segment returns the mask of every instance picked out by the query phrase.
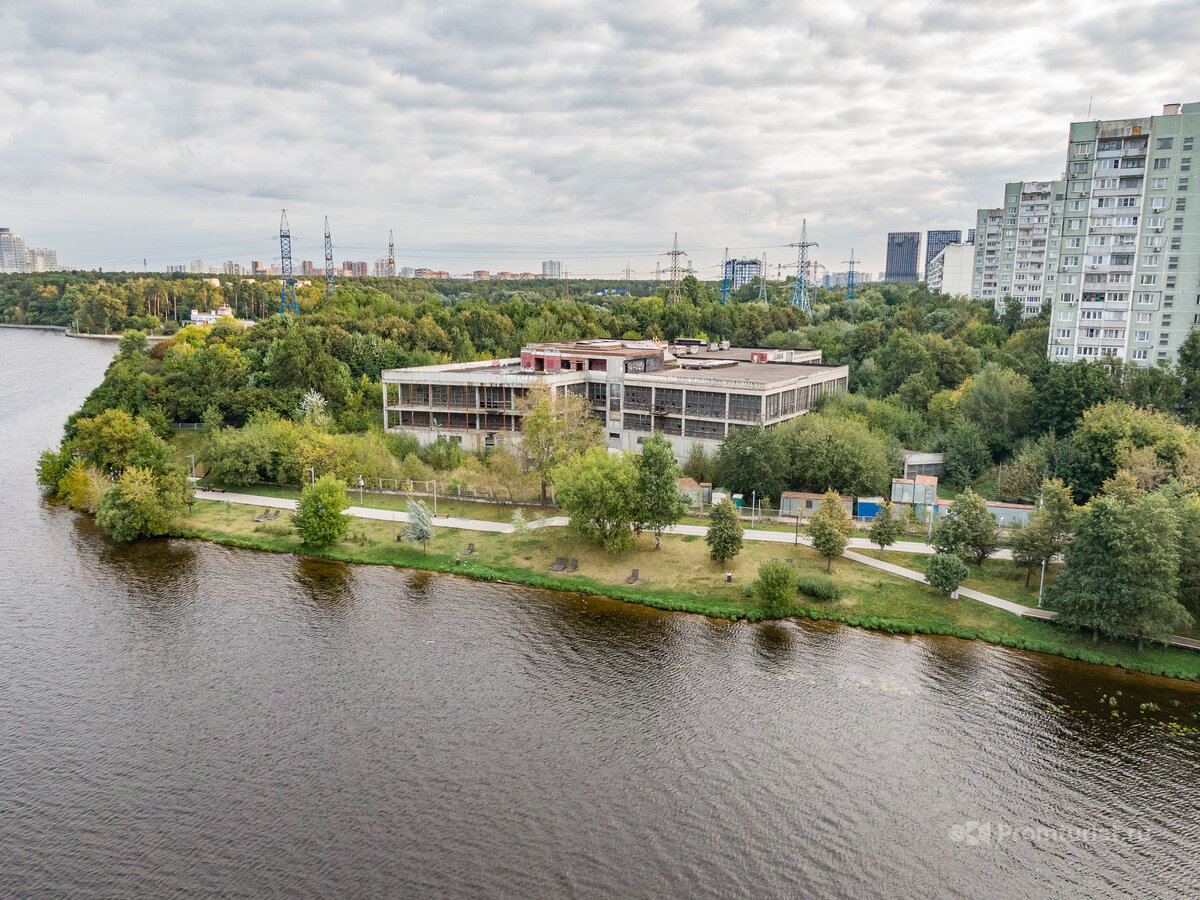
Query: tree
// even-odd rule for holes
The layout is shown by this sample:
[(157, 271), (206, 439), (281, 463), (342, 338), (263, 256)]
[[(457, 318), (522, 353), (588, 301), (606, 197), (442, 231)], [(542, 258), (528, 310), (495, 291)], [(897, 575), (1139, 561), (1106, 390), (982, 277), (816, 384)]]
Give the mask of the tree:
[(725, 498), (720, 502), (712, 507), (709, 526), (706, 535), (706, 542), (710, 549), (710, 557), (722, 565), (739, 554), (743, 543), (743, 529), (738, 517), (737, 511), (729, 498)]
[(754, 586), (755, 593), (764, 604), (774, 610), (779, 610), (795, 597), (797, 588), (792, 567), (779, 560), (767, 560), (759, 565), (757, 579)]
[(959, 409), (964, 418), (977, 427), (993, 457), (997, 458), (1010, 452), (1018, 439), (1028, 432), (1031, 422), (1034, 399), (1033, 386), (1027, 378), (995, 363), (991, 363), (967, 380), (960, 390)]
[(406, 507), (409, 518), (406, 534), (410, 541), (422, 543), (423, 551), (427, 553), (427, 545), (434, 535), (433, 519), (429, 506), (423, 501), (416, 498), (410, 498)]
[(778, 497), (785, 486), (786, 455), (783, 450), (776, 430), (767, 431), (761, 426), (756, 425), (749, 428), (731, 431), (719, 445), (715, 460), (716, 477), (720, 484), (744, 495), (748, 498), (752, 495)]
[(129, 357), (135, 354), (142, 354), (146, 353), (148, 348), (147, 339), (145, 332), (134, 330), (124, 332), (119, 343), (119, 355), (123, 357)]
[(985, 501), (968, 487), (955, 499), (934, 530), (931, 545), (940, 553), (957, 555), (965, 561), (972, 561), (978, 566), (994, 552), (998, 545), (998, 535), (995, 521), (987, 509)]
[(539, 388), (530, 392), (519, 404), (522, 415), (523, 449), (527, 465), (540, 476), (542, 500), (545, 504), (552, 470), (570, 456), (580, 454), (602, 442), (601, 426), (583, 397), (566, 391), (553, 395), (547, 388)]
[(951, 617), (955, 614), (956, 593), (959, 587), (969, 574), (968, 566), (956, 555), (945, 553), (939, 553), (929, 556), (926, 560), (924, 569), (927, 582), (936, 589), (944, 591), (951, 596)]
[(1200, 424), (1200, 328), (1193, 327), (1180, 345), (1177, 356), (1177, 371), (1182, 380), (1182, 396), (1179, 410), (1181, 418), (1190, 424)]
[(810, 518), (808, 530), (814, 548), (819, 554), (827, 559), (827, 572), (831, 571), (832, 559), (841, 556), (854, 529), (853, 524), (837, 493), (830, 491), (825, 494), (820, 505)]
[(524, 511), (519, 508), (514, 510), (511, 518), (511, 522), (513, 529), (513, 533), (518, 537), (525, 537), (528, 533), (528, 525)]
[(659, 431), (644, 440), (642, 450), (635, 459), (638, 476), (638, 493), (642, 508), (636, 527), (654, 532), (657, 550), (661, 545), (661, 535), (665, 528), (675, 524), (687, 511), (689, 504), (687, 499), (679, 489), (677, 480), (682, 474), (669, 441)]
[[(822, 413), (800, 417), (775, 430), (788, 458), (787, 469), (789, 486), (814, 490), (834, 490), (853, 495), (878, 496), (888, 491), (892, 474), (892, 464), (888, 454), (885, 440), (861, 421)], [(888, 406), (875, 400), (875, 408)], [(780, 496), (777, 491), (769, 496)]]
[(551, 476), (555, 485), (556, 501), (571, 517), (570, 528), (584, 538), (597, 541), (608, 551), (626, 549), (632, 544), (634, 524), (641, 521), (642, 509), (639, 496), (639, 475), (637, 467), (629, 457), (612, 455), (602, 446), (593, 446), (585, 454), (573, 456), (552, 470)]
[(904, 527), (904, 522), (896, 513), (890, 501), (886, 499), (883, 504), (878, 510), (869, 530), (869, 537), (872, 543), (876, 544), (880, 547), (879, 558), (882, 559), (884, 549), (897, 541), (903, 533)]
[(687, 458), (682, 468), (684, 475), (693, 479), (701, 484), (712, 484), (715, 478), (715, 471), (713, 459), (701, 443), (697, 442), (692, 445)]
[(1068, 539), (1075, 513), (1071, 489), (1059, 479), (1046, 479), (1042, 485), (1042, 505), (1030, 515), (1030, 524), (1017, 532), (1014, 540), (1013, 557), (1016, 564), (1026, 569), (1026, 586), (1029, 585), (1033, 570), (1049, 561), (1062, 552)]
[(1166, 637), (1176, 628), (1191, 624), (1192, 618), (1178, 601), (1180, 522), (1164, 495), (1120, 491), (1095, 497), (1079, 515), (1074, 536), (1065, 553), (1065, 566), (1048, 590), (1048, 601), (1059, 610), (1058, 621), (1092, 629), (1094, 641), (1101, 633), (1112, 636), (1137, 635), (1139, 650), (1145, 637)]
[(343, 482), (333, 475), (324, 475), (314, 483), (305, 486), (297, 505), (297, 511), (293, 518), (293, 523), (304, 545), (315, 548), (327, 547), (343, 538), (348, 531), (349, 519), (342, 513), (349, 505)]
[(957, 485), (970, 485), (991, 461), (991, 456), (984, 438), (977, 426), (965, 420), (960, 420), (951, 435), (946, 450), (946, 472)]
[(144, 536), (159, 536), (167, 533), (175, 516), (181, 513), (186, 504), (186, 491), (177, 485), (163, 484), (150, 469), (131, 465), (121, 475), (117, 482), (107, 489), (101, 497), (96, 522), (115, 540), (125, 542)]

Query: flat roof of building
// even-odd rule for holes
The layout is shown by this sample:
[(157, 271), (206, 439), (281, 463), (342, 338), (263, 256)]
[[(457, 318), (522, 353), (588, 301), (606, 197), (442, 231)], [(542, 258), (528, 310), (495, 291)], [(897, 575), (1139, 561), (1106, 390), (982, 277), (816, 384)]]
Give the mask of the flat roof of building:
[(846, 367), (842, 366), (808, 365), (801, 366), (787, 363), (761, 363), (737, 362), (732, 364), (706, 368), (671, 368), (647, 373), (627, 374), (626, 380), (654, 379), (659, 380), (706, 380), (726, 382), (749, 382), (765, 384), (798, 380), (813, 376), (835, 372)]

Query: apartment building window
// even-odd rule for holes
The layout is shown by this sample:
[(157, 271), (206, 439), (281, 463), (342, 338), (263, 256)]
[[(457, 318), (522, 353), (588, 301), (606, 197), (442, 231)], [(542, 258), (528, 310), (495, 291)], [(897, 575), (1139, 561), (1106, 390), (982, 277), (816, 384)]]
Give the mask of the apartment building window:
[(1171, 238), (1171, 250), (1176, 251), (1181, 249), (1181, 238)]
[(1147, 218), (1146, 223), (1147, 226), (1153, 228), (1162, 228), (1165, 223), (1164, 217), (1158, 216), (1152, 216)]
[(1175, 211), (1182, 212), (1186, 210), (1186, 198), (1179, 198), (1176, 200)]
[(1064, 256), (1062, 259), (1062, 266), (1075, 266), (1079, 265), (1080, 257), (1076, 256)]
[(1138, 216), (1118, 216), (1114, 218), (1116, 227), (1132, 227), (1138, 224)]
[(1142, 264), (1147, 267), (1157, 267), (1160, 261), (1160, 257), (1156, 255), (1148, 255), (1143, 257)]
[(1140, 199), (1137, 197), (1127, 196), (1117, 198), (1117, 206), (1120, 208), (1129, 208), (1138, 206)]
[(1161, 150), (1168, 149), (1172, 149), (1173, 145), (1173, 137), (1167, 137), (1165, 138), (1160, 138), (1156, 140), (1155, 149)]
[[(1116, 170), (1119, 166), (1119, 160), (1114, 158), (1110, 159), (1103, 159), (1097, 160), (1096, 167), (1097, 170)], [(1086, 163), (1085, 168), (1079, 171), (1086, 173)]]
[(1156, 158), (1153, 163), (1154, 170), (1164, 170), (1170, 168), (1170, 158)]
[(1147, 236), (1144, 240), (1144, 245), (1147, 250), (1158, 250), (1162, 248), (1163, 244), (1163, 238), (1154, 236)]
[(1095, 204), (1096, 208), (1114, 208), (1116, 205), (1116, 197), (1100, 197), (1095, 199)]
[(1065, 239), (1065, 248), (1070, 249), (1076, 249), (1081, 247), (1082, 241), (1081, 237), (1069, 237)]
[(1090, 255), (1088, 258), (1089, 265), (1103, 265), (1107, 262), (1107, 257), (1103, 255)]
[(1186, 172), (1190, 171), (1191, 157), (1184, 157), (1181, 160), (1180, 172)]
[(1194, 138), (1189, 136), (1183, 139), (1182, 149), (1186, 151), (1193, 149), (1193, 142)]
[(1173, 221), (1173, 231), (1183, 231), (1183, 221), (1182, 217), (1176, 217)]
[(1083, 228), (1084, 223), (1084, 219), (1068, 219), (1066, 223), (1066, 227), (1071, 230), (1078, 230)]
[(1134, 341), (1149, 341), (1149, 331), (1135, 331), (1134, 336)]
[(1092, 147), (1092, 143), (1081, 143), (1077, 142), (1072, 145), (1072, 156), (1081, 157), (1090, 155)]
[(1058, 329), (1057, 333), (1057, 337), (1063, 339), (1069, 339), (1072, 334), (1072, 329)]
[(1083, 207), (1083, 200), (1072, 200), (1068, 202), (1068, 210), (1074, 212), (1082, 211)]
[(1166, 197), (1156, 197), (1151, 199), (1150, 204), (1150, 210), (1153, 212), (1159, 212), (1165, 210), (1166, 201)]
[(1148, 351), (1144, 349), (1136, 349), (1132, 351), (1132, 359), (1137, 360), (1147, 360)]
[(1157, 283), (1157, 274), (1147, 274), (1145, 273), (1140, 276), (1139, 284), (1143, 286), (1151, 286)]
[(1177, 191), (1182, 192), (1186, 192), (1188, 188), (1189, 179), (1186, 177), (1181, 177), (1178, 181)]
[[(1071, 321), (1073, 317), (1071, 310), (1067, 309), (1062, 309), (1060, 312), (1060, 321)], [(1065, 302), (1070, 302), (1071, 295), (1067, 294), (1064, 294), (1061, 299)], [(1200, 297), (1198, 297), (1198, 302), (1200, 302)]]
[(1164, 177), (1157, 177), (1152, 179), (1151, 188), (1155, 190), (1165, 190), (1168, 186), (1168, 178)]

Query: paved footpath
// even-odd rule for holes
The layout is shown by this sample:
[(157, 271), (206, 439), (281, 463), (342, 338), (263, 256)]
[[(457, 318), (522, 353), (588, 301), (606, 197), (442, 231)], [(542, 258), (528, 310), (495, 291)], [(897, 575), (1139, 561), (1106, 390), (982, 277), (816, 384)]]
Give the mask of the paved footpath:
[[(853, 552), (857, 549), (878, 549), (865, 538), (852, 537), (843, 556), (849, 560), (919, 583), (926, 583), (924, 573), (881, 560), (876, 557)], [(198, 499), (229, 502), (266, 508), (294, 510), (297, 502), (292, 499), (228, 492), (214, 492), (197, 487), (195, 494)], [(1028, 607), (976, 590), (964, 587), (959, 590), (960, 596), (1021, 616), (1049, 621), (1055, 617), (1055, 611)], [(514, 527), (509, 523), (451, 517), (440, 517), (435, 520), (435, 526), (482, 532), (513, 533)], [(394, 522), (407, 522), (409, 517), (405, 512), (350, 506), (345, 514), (360, 518)], [(747, 540), (787, 544), (794, 544), (796, 540), (794, 533), (753, 529), (745, 529), (743, 537)], [(936, 552), (930, 545), (918, 542), (902, 541), (892, 545), (888, 550), (913, 554), (931, 554)], [(702, 537), (708, 530), (702, 525), (676, 525), (668, 528), (664, 533)], [(528, 528), (565, 526), (570, 523), (567, 516), (555, 516), (528, 522)], [(1174, 646), (1200, 650), (1200, 640), (1174, 636), (1170, 643)], [(1011, 560), (1011, 551), (999, 550), (992, 557)], [(808, 547), (812, 540), (801, 534), (798, 542)]]

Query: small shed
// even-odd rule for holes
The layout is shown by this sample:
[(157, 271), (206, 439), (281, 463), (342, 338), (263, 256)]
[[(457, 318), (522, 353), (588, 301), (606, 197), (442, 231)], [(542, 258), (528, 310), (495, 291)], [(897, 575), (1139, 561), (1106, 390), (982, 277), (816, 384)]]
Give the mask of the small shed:
[(688, 499), (689, 504), (694, 507), (699, 507), (703, 500), (703, 495), (700, 484), (690, 477), (683, 477), (675, 479), (681, 494)]
[[(825, 495), (808, 492), (785, 491), (781, 495), (779, 512), (781, 516), (798, 516), (802, 518), (808, 518), (820, 505)], [(838, 497), (849, 515), (854, 516), (852, 497)]]

